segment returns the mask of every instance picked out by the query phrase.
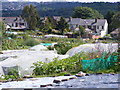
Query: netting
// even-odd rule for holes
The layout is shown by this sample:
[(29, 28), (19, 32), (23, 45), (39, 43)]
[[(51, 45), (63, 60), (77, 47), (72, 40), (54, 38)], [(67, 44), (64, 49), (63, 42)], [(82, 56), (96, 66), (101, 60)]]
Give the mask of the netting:
[(87, 71), (97, 71), (106, 69), (114, 65), (115, 63), (116, 61), (117, 63), (117, 57), (119, 56), (115, 56), (111, 55), (106, 59), (102, 57), (103, 58), (99, 58), (88, 60), (82, 60), (82, 70)]
[(6, 67), (2, 66), (2, 68), (5, 76), (6, 75), (13, 75), (15, 73), (19, 74), (18, 73), (18, 66)]

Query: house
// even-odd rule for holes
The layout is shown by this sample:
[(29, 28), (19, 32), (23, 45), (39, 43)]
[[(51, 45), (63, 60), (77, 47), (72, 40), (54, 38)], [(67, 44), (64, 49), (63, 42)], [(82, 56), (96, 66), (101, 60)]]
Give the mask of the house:
[(110, 33), (111, 36), (115, 38), (119, 36), (120, 34), (120, 28), (118, 28), (116, 29)]
[(69, 29), (73, 31), (79, 30), (79, 27), (82, 26), (91, 30), (93, 35), (95, 35), (96, 34), (102, 36), (100, 37), (104, 37), (108, 32), (108, 24), (106, 19), (88, 19), (74, 18), (70, 17), (68, 22), (69, 26)]
[(3, 22), (5, 23), (6, 29), (7, 30), (11, 30), (9, 29), (16, 30), (24, 30), (28, 28), (27, 22), (23, 19), (21, 18), (23, 17), (1, 17)]

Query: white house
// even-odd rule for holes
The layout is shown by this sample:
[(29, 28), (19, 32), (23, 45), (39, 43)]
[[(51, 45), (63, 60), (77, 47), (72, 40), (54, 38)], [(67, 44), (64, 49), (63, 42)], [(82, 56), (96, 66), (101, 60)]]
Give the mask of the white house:
[(93, 34), (100, 35), (101, 37), (105, 36), (108, 32), (108, 24), (106, 19), (88, 19), (74, 18), (70, 17), (69, 22), (68, 20), (69, 28), (70, 30), (74, 31), (78, 29), (80, 25), (81, 26), (82, 26), (91, 30), (92, 30)]
[(28, 28), (27, 22), (23, 19), (21, 18), (23, 17), (2, 17), (2, 21), (5, 23), (6, 29), (7, 30), (11, 29), (18, 30), (23, 30)]

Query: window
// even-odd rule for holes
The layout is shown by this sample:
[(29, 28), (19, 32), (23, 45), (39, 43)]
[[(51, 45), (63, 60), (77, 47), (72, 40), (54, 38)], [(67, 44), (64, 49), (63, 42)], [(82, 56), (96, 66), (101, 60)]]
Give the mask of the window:
[(18, 27), (18, 23), (16, 23), (15, 27)]
[(76, 26), (77, 27), (79, 27), (78, 23)]
[(104, 29), (104, 26), (102, 26), (102, 29)]
[(97, 29), (99, 29), (99, 26), (97, 26)]
[(90, 30), (92, 28), (89, 24), (88, 27)]
[(87, 26), (83, 25), (84, 28)]
[(20, 25), (24, 25), (24, 23), (20, 23)]
[(13, 22), (12, 24), (12, 28), (14, 26)]

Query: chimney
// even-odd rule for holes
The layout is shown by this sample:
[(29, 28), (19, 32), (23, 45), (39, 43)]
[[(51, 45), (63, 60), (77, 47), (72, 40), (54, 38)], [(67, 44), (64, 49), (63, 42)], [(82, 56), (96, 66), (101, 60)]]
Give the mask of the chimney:
[(96, 17), (95, 22), (96, 24), (98, 20), (98, 19)]
[(48, 17), (44, 17), (44, 20), (47, 21)]
[(72, 17), (69, 17), (69, 21), (71, 22), (72, 21)]

